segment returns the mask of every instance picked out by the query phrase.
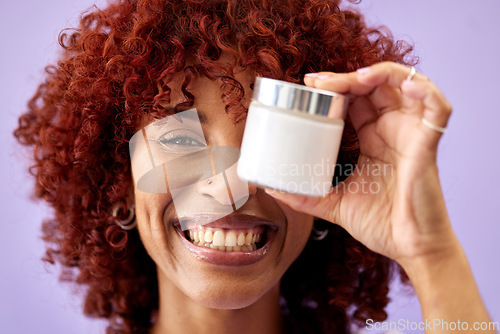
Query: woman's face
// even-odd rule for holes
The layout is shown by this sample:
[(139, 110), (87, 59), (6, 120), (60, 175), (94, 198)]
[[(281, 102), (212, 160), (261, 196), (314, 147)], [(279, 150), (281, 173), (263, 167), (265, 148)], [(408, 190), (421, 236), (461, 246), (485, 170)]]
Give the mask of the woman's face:
[[(160, 285), (167, 284), (196, 302), (207, 307), (222, 309), (237, 309), (251, 305), (272, 288), (276, 287), (284, 273), (303, 250), (311, 232), (313, 217), (295, 211), (283, 204), (276, 201), (261, 189), (238, 180), (234, 168), (230, 168), (224, 175), (220, 174), (191, 187), (188, 205), (172, 200), (172, 194), (146, 193), (135, 187), (135, 202), (139, 233), (146, 249), (157, 265)], [(175, 145), (193, 145), (200, 150), (208, 144), (213, 155), (217, 146), (240, 148), (244, 127), (244, 121), (235, 124), (233, 116), (226, 114), (221, 96), (220, 82), (201, 77), (193, 80), (188, 89), (195, 97), (194, 107), (198, 112), (205, 141), (177, 137)], [(251, 95), (250, 84), (254, 78), (246, 71), (235, 77), (244, 85), (246, 100)], [(175, 80), (168, 85), (173, 88), (171, 94), (171, 106), (183, 101), (183, 95), (174, 87), (180, 87), (180, 81)], [(228, 181), (246, 187), (243, 192), (233, 190), (228, 198)], [(234, 205), (239, 199), (237, 193), (244, 194), (243, 205), (238, 208)], [(184, 169), (177, 168), (176, 173), (189, 173), (192, 168), (187, 163)], [(186, 224), (181, 227), (179, 223), (182, 219)]]

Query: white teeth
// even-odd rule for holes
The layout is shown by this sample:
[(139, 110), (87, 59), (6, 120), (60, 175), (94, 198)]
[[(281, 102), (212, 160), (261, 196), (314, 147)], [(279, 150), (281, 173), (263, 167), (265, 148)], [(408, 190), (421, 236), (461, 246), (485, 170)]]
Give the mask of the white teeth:
[(207, 229), (205, 232), (204, 238), (205, 242), (208, 242), (209, 243), (213, 241), (213, 234), (211, 229)]
[(214, 234), (213, 235), (213, 239), (212, 243), (216, 246), (224, 246), (225, 242), (225, 238), (224, 233), (222, 230), (216, 230)]
[(237, 244), (240, 246), (244, 245), (245, 243), (245, 234), (242, 232), (240, 232), (240, 233), (237, 240)]
[(229, 246), (231, 247), (236, 246), (237, 241), (236, 234), (234, 231), (230, 231), (226, 233), (225, 244), (225, 246)]
[(245, 243), (246, 245), (250, 245), (252, 242), (252, 232), (248, 232), (248, 234), (246, 236)]
[(260, 242), (262, 238), (262, 233), (255, 233), (251, 230), (247, 230), (246, 233), (236, 230), (230, 230), (207, 228), (197, 228), (189, 231), (187, 234), (192, 243), (196, 245), (221, 251), (230, 252), (236, 251), (237, 252), (244, 252), (258, 249), (256, 243)]

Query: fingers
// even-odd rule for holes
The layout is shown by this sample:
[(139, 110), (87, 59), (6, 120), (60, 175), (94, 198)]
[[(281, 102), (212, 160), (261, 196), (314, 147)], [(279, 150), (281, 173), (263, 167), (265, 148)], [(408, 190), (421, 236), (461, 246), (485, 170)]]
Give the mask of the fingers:
[[(399, 88), (404, 80), (408, 78), (412, 70), (408, 67), (401, 64), (390, 62), (383, 62), (357, 70), (358, 76), (358, 81), (362, 84), (374, 88), (385, 83), (395, 88)], [(417, 72), (411, 78), (412, 81), (430, 81), (427, 77)]]
[(361, 97), (356, 99), (351, 103), (349, 115), (350, 115), (351, 121), (355, 130), (358, 134), (361, 132), (364, 127), (372, 123), (376, 122), (379, 116), (377, 111), (373, 105), (367, 97)]
[(304, 77), (304, 81), (307, 86), (328, 90), (343, 94), (362, 95), (369, 94), (373, 89), (373, 87), (360, 83), (357, 78), (358, 76), (356, 72), (344, 73), (318, 72), (320, 73), (309, 73)]
[[(402, 94), (416, 100), (422, 101), (424, 106), (422, 117), (433, 124), (439, 127), (445, 128), (447, 124), (452, 111), (451, 105), (443, 94), (435, 84), (429, 81), (409, 81), (405, 80), (402, 84), (401, 88)], [(423, 125), (423, 128), (427, 131), (434, 132), (435, 134), (442, 135), (439, 132)]]
[[(446, 127), (452, 108), (440, 90), (425, 76), (417, 72), (408, 80), (412, 68), (392, 62), (383, 62), (348, 73), (336, 73), (324, 72), (309, 74), (304, 77), (306, 85), (314, 87), (357, 96), (363, 95), (368, 96), (373, 107), (381, 115), (389, 111), (397, 110), (418, 115), (439, 127)], [(360, 115), (351, 115), (352, 118), (358, 118), (362, 120), (357, 122), (358, 128), (366, 124), (367, 120), (373, 121), (373, 114), (367, 115), (366, 110)], [(437, 131), (427, 127), (425, 131)]]
[(378, 111), (381, 116), (387, 112), (388, 112), (400, 109), (402, 105), (401, 96), (400, 90), (389, 85), (384, 83), (377, 87), (373, 91), (369, 96), (370, 99), (373, 105)]
[[(400, 84), (408, 74), (409, 69), (403, 65), (386, 62), (361, 69), (356, 72), (346, 73), (331, 73), (323, 72), (315, 74), (308, 74), (304, 79), (306, 84), (314, 87), (351, 95), (368, 95), (375, 109), (382, 115), (386, 112), (396, 110), (400, 108), (402, 104), (401, 93), (399, 89)], [(388, 76), (387, 70), (394, 74)]]
[[(362, 95), (367, 95), (379, 86), (385, 83), (395, 88), (399, 88), (401, 84), (408, 76), (411, 69), (404, 65), (391, 62), (383, 62), (371, 66), (359, 69), (355, 72), (345, 73), (335, 73), (329, 72), (309, 73), (303, 78), (306, 85), (322, 89), (326, 89), (345, 94)], [(415, 73), (412, 80), (419, 80), (428, 81), (428, 78), (419, 73)]]
[(287, 193), (266, 188), (265, 192), (274, 198), (281, 201), (289, 206), (294, 210), (309, 214), (316, 217), (335, 223), (339, 221), (338, 214), (338, 208), (340, 201), (341, 195), (337, 194), (333, 192), (324, 197), (312, 197), (296, 194)]

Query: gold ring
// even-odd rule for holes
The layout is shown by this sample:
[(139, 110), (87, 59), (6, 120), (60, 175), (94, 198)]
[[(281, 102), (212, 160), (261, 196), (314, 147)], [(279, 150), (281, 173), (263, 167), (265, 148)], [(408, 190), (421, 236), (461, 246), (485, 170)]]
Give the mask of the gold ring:
[(416, 73), (416, 71), (415, 67), (412, 66), (410, 70), (410, 72), (407, 77), (406, 79), (407, 81), (411, 81)]
[(422, 123), (429, 128), (433, 130), (441, 133), (444, 134), (446, 130), (446, 128), (438, 126), (432, 123), (426, 119), (424, 118), (422, 118)]

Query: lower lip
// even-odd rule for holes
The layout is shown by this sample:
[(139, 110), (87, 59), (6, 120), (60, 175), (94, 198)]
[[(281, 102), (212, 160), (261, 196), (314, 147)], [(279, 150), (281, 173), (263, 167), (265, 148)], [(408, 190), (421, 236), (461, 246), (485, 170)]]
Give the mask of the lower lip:
[(216, 250), (202, 246), (195, 245), (186, 239), (182, 232), (177, 227), (175, 229), (185, 247), (190, 251), (198, 258), (212, 264), (218, 265), (235, 266), (241, 266), (253, 264), (263, 259), (268, 252), (276, 234), (276, 231), (267, 231), (267, 243), (260, 248), (252, 251), (243, 252), (239, 251), (227, 252)]

